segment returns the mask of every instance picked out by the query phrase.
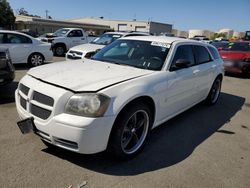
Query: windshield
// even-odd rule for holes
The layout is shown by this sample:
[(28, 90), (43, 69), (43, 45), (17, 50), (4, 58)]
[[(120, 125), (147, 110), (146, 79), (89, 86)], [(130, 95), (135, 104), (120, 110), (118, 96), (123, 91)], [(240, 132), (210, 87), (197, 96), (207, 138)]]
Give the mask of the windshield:
[(70, 29), (60, 29), (53, 33), (53, 36), (58, 36), (56, 37), (65, 36), (66, 35), (69, 30)]
[(229, 43), (226, 49), (224, 50), (233, 51), (250, 51), (250, 42), (237, 42), (235, 43)]
[(117, 39), (123, 36), (119, 34), (104, 34), (102, 35), (91, 42), (89, 43), (103, 45), (107, 45), (111, 43)]
[(170, 47), (170, 44), (166, 43), (146, 41), (128, 40), (118, 40), (104, 48), (92, 57), (92, 59), (121, 65), (131, 66), (143, 69), (156, 70), (161, 70), (164, 63)]

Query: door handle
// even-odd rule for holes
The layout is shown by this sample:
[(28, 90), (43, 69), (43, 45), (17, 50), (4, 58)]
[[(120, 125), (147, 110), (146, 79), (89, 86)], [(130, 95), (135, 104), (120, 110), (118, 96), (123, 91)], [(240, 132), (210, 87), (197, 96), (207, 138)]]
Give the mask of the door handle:
[(24, 48), (29, 48), (29, 45), (23, 45)]
[(196, 75), (197, 74), (201, 71), (199, 70), (194, 70), (193, 73), (194, 74)]

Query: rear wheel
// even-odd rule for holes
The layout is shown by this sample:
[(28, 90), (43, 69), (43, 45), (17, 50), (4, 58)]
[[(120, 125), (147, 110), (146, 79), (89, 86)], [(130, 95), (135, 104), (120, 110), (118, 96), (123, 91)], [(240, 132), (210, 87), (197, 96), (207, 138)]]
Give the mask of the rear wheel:
[(115, 123), (111, 134), (111, 138), (109, 144), (109, 152), (119, 159), (123, 159), (124, 160), (129, 159), (133, 157), (138, 154), (145, 144), (147, 138), (152, 125), (152, 115), (150, 110), (148, 106), (144, 104), (139, 103), (132, 106), (123, 111), (118, 117)]
[(220, 95), (221, 87), (222, 79), (221, 77), (217, 77), (214, 82), (210, 90), (208, 97), (206, 99), (206, 103), (209, 105), (217, 104), (215, 103), (217, 102)]
[(28, 60), (28, 64), (33, 67), (35, 67), (43, 64), (44, 62), (44, 58), (41, 54), (37, 53), (33, 53), (35, 54), (31, 54)]

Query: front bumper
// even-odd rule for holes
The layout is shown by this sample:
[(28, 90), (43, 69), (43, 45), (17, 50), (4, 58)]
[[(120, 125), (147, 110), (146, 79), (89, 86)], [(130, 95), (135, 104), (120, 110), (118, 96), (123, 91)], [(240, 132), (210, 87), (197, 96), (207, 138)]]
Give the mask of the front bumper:
[[(43, 140), (52, 144), (59, 147), (72, 151), (84, 154), (90, 154), (97, 153), (103, 151), (107, 148), (109, 137), (115, 117), (90, 118), (75, 116), (67, 114), (60, 114), (50, 119), (50, 121), (45, 123), (40, 121), (34, 116), (34, 123), (37, 129), (37, 133)], [(19, 115), (20, 119), (25, 119), (31, 117), (30, 114), (26, 113), (17, 102), (17, 111)], [(16, 97), (17, 99), (17, 92)]]
[[(33, 78), (26, 76), (20, 82), (30, 88), (31, 88), (28, 95), (27, 105), (27, 109), (24, 109), (20, 102), (20, 92), (18, 87), (15, 93), (16, 106), (20, 119), (25, 119), (30, 117), (34, 117), (34, 123), (37, 129), (37, 133), (43, 140), (52, 144), (59, 147), (72, 151), (84, 154), (91, 154), (100, 152), (106, 150), (111, 130), (115, 120), (115, 116), (108, 116), (96, 118), (91, 118), (67, 114), (63, 112), (64, 106), (66, 102), (71, 95), (63, 89), (41, 82)], [(54, 98), (55, 104), (53, 108), (50, 116), (46, 119), (42, 119), (38, 117), (31, 113), (30, 108), (30, 104), (32, 101), (32, 96), (33, 90), (45, 94)]]

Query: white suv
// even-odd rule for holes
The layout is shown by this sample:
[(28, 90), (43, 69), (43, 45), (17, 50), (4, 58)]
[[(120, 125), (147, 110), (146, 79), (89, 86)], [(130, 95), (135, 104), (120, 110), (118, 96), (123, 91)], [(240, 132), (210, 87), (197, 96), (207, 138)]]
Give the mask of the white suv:
[(70, 48), (66, 55), (66, 60), (74, 60), (86, 58), (91, 58), (96, 52), (104, 47), (109, 44), (122, 37), (137, 36), (149, 36), (149, 34), (140, 32), (109, 32), (105, 33), (99, 37), (98, 37), (89, 43), (80, 45)]
[(219, 97), (223, 75), (223, 63), (215, 47), (207, 44), (185, 39), (170, 37), (140, 36), (142, 37), (129, 37), (119, 39), (101, 50), (89, 60), (85, 59), (83, 64), (81, 60), (75, 61), (75, 67), (66, 62), (57, 63), (31, 69), (21, 80), (15, 94), (17, 111), (22, 121), (17, 123), (22, 131), (33, 129), (47, 145), (54, 145), (75, 152), (87, 154), (100, 152), (107, 149), (114, 155), (123, 159), (131, 158), (141, 150), (148, 136), (150, 130), (204, 100), (209, 104), (215, 104)]

